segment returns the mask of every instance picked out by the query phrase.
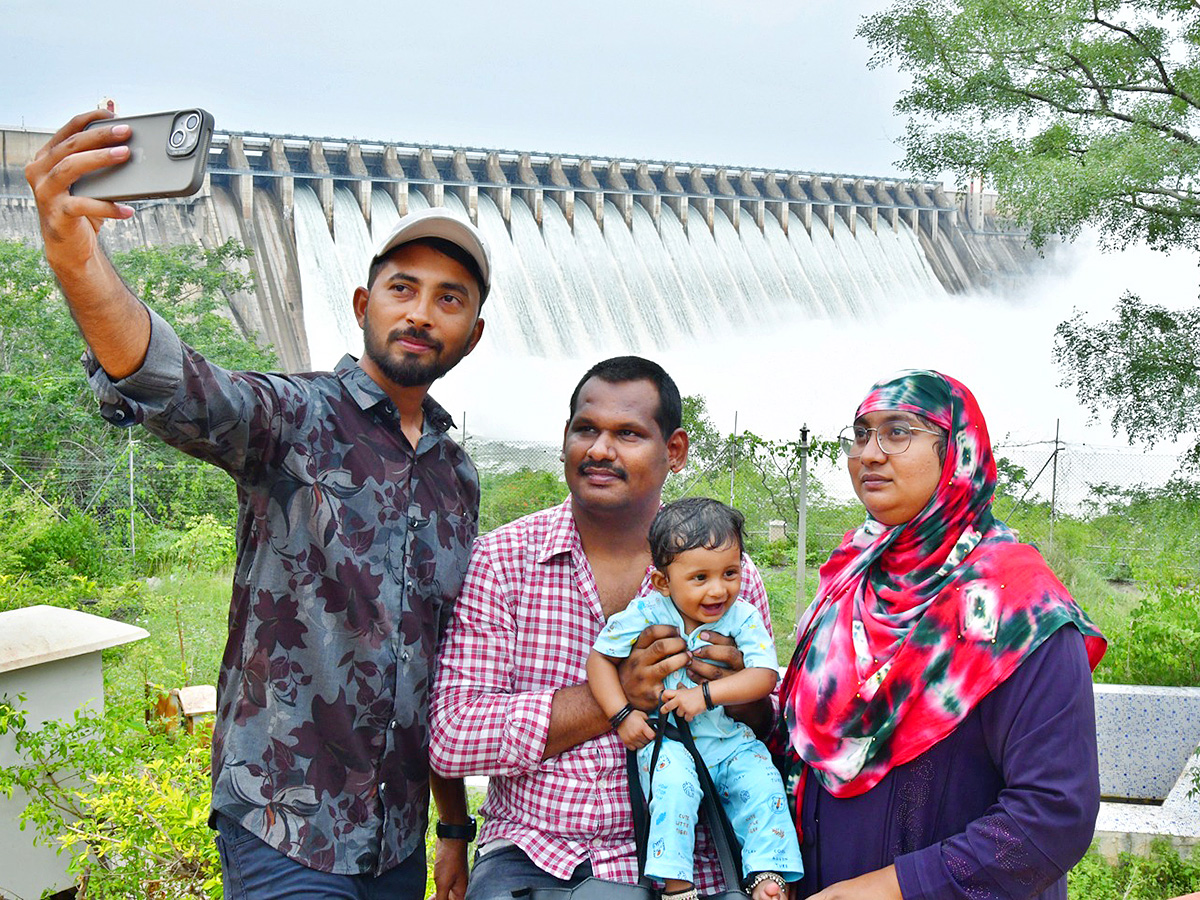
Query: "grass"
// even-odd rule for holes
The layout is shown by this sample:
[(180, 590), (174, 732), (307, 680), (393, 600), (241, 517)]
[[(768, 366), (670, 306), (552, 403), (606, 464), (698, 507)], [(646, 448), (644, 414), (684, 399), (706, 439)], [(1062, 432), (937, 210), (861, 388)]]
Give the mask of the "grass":
[(226, 639), (231, 573), (182, 572), (163, 578), (151, 579), (134, 615), (122, 618), (147, 630), (150, 638), (104, 652), (106, 694), (110, 700), (136, 702), (142, 698), (145, 684), (157, 685), (166, 690), (192, 684), (215, 684)]

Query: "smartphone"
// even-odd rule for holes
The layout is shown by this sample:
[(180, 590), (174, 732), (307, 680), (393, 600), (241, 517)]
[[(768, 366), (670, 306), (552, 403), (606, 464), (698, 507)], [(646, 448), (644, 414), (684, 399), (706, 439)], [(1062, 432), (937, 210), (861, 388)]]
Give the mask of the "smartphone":
[(106, 127), (120, 123), (129, 124), (132, 132), (126, 144), (132, 152), (125, 162), (82, 176), (71, 188), (72, 194), (110, 201), (189, 196), (200, 188), (205, 174), (213, 129), (213, 117), (206, 110), (195, 108), (125, 118), (103, 119), (91, 123), (87, 128)]

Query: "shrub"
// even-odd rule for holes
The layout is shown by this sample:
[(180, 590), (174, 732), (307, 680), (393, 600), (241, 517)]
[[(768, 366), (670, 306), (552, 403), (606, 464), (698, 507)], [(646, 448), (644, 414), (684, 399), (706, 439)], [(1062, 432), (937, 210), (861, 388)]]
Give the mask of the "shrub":
[(484, 533), (522, 516), (562, 502), (567, 493), (567, 488), (561, 477), (547, 472), (522, 469), (512, 473), (500, 474), (484, 474), (481, 479), (481, 498), (479, 532)]
[(1068, 875), (1068, 895), (1071, 900), (1156, 900), (1188, 894), (1200, 888), (1200, 857), (1194, 851), (1189, 859), (1183, 860), (1166, 839), (1160, 838), (1152, 842), (1148, 856), (1120, 853), (1116, 865), (1110, 865), (1092, 849)]
[(219, 857), (207, 822), (209, 799), (209, 743), (206, 737), (182, 734), (174, 738), (147, 733), (138, 710), (115, 710), (104, 716), (85, 706), (68, 722), (51, 721), (36, 729), (29, 727), (18, 698), (0, 698), (0, 735), (11, 735), (20, 762), (0, 769), (0, 792), (11, 797), (14, 790), (24, 790), (30, 798), (20, 821), (36, 826), (38, 842), (59, 847), (70, 856), (69, 871), (79, 879), (82, 897), (117, 898), (144, 896), (221, 898)]
[(213, 515), (203, 514), (189, 520), (183, 531), (170, 544), (157, 562), (156, 571), (179, 567), (191, 572), (201, 571), (212, 572), (227, 570), (233, 563), (236, 555), (235, 537), (233, 528), (220, 522)]

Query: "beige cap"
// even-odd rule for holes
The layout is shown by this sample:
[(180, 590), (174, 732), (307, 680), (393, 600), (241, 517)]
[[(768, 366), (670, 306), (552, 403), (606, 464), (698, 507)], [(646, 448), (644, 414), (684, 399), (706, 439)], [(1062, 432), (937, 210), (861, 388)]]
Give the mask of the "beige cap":
[(441, 238), (458, 246), (474, 259), (479, 268), (482, 279), (482, 294), (486, 296), (490, 288), (490, 255), (486, 242), (478, 229), (467, 220), (440, 207), (435, 207), (408, 214), (401, 218), (386, 238), (382, 241), (372, 257), (372, 263), (384, 256), (399, 245), (422, 238)]

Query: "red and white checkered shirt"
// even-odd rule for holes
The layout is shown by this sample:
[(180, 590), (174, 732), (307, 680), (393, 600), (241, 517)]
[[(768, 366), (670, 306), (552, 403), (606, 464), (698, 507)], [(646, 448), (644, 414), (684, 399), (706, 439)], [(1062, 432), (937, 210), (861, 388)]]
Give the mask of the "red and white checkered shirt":
[[(566, 880), (581, 862), (590, 861), (595, 876), (608, 880), (634, 882), (638, 876), (625, 769), (625, 749), (613, 731), (545, 760), (541, 758), (549, 734), (552, 700), (557, 689), (585, 682), (586, 657), (605, 621), (594, 578), (576, 529), (569, 499), (561, 505), (521, 518), (476, 540), (465, 581), (442, 644), (432, 693), (430, 754), (433, 767), (448, 778), (477, 774), (490, 776), (479, 845), (503, 838), (516, 844), (544, 871)], [(771, 628), (766, 590), (754, 565), (744, 558), (742, 597), (754, 605)], [(697, 883), (701, 890), (715, 890), (722, 884), (704, 833), (697, 837)]]

